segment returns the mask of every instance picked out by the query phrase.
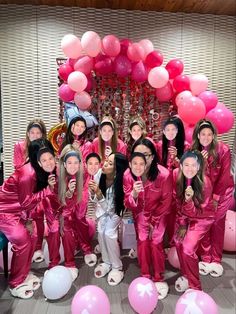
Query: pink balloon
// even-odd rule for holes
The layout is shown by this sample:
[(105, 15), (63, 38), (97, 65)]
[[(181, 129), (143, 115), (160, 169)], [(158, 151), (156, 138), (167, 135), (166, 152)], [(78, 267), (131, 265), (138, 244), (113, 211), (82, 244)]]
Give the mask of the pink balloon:
[(69, 74), (73, 72), (74, 71), (73, 66), (72, 68), (69, 64), (65, 63), (63, 64), (59, 67), (58, 72), (59, 76), (62, 80), (67, 81)]
[(76, 92), (80, 92), (84, 90), (86, 88), (87, 84), (87, 78), (85, 74), (79, 71), (73, 71), (68, 77), (68, 84), (71, 89)]
[(145, 52), (142, 46), (138, 43), (133, 43), (128, 47), (127, 54), (128, 58), (132, 61), (137, 62), (145, 59)]
[(161, 52), (157, 51), (152, 51), (152, 52), (148, 54), (145, 60), (145, 64), (150, 68), (158, 67), (162, 65), (163, 61), (163, 54), (162, 56)]
[(224, 250), (232, 252), (236, 252), (236, 212), (231, 210), (228, 210), (226, 214), (225, 228), (224, 239), (224, 247), (223, 245)]
[(206, 293), (202, 291), (198, 290), (189, 290), (184, 293), (178, 300), (175, 309), (175, 314), (191, 313), (212, 314), (219, 314), (218, 306), (217, 305), (213, 299)]
[(134, 310), (135, 311), (140, 314), (151, 314), (157, 305), (158, 299), (158, 293), (156, 288), (154, 284), (150, 279), (143, 277), (139, 277), (135, 279), (134, 279), (129, 286), (128, 291), (128, 298), (131, 306)]
[(208, 85), (208, 79), (205, 75), (201, 74), (190, 75), (190, 90), (191, 90), (193, 95), (198, 95), (206, 90)]
[(132, 79), (137, 82), (143, 82), (147, 80), (148, 74), (147, 69), (143, 62), (141, 61), (133, 65), (133, 67), (131, 75)]
[(177, 76), (176, 76), (173, 82), (173, 86), (178, 93), (179, 93), (186, 90), (190, 90), (190, 80), (188, 76), (186, 75), (179, 75)]
[(95, 314), (101, 313), (102, 314), (110, 314), (110, 303), (107, 295), (102, 289), (97, 286), (93, 285), (88, 285), (79, 289), (73, 298), (71, 306), (71, 313), (74, 314), (80, 314), (84, 313)]
[(169, 250), (167, 255), (169, 263), (175, 268), (180, 269), (180, 264), (178, 256), (176, 249), (176, 247), (171, 247)]
[(170, 80), (164, 87), (156, 89), (156, 95), (157, 99), (161, 102), (169, 101), (171, 98), (172, 100), (173, 94), (174, 96), (172, 84), (171, 85)]
[(148, 81), (151, 86), (155, 88), (160, 88), (164, 87), (167, 83), (169, 79), (169, 75), (166, 69), (162, 67), (156, 67), (151, 69), (148, 75)]
[(192, 137), (193, 135), (194, 127), (195, 126), (185, 125), (185, 137), (186, 141), (190, 144), (192, 144)]
[(154, 48), (152, 42), (148, 39), (144, 39), (139, 42), (139, 44), (143, 47), (145, 54), (144, 59), (145, 61), (146, 56), (154, 50)]
[(206, 118), (212, 121), (216, 127), (219, 134), (227, 133), (233, 126), (234, 124), (234, 117), (233, 112), (220, 103), (218, 103), (216, 107), (211, 110), (206, 114)]
[(89, 237), (91, 241), (94, 237), (96, 232), (96, 224), (95, 220), (91, 218), (88, 218), (86, 219), (89, 226)]
[(94, 65), (94, 59), (92, 57), (86, 56), (81, 56), (74, 64), (74, 70), (77, 71), (83, 72), (86, 75), (90, 73), (93, 69)]
[(187, 100), (187, 98), (189, 98), (193, 96), (191, 92), (189, 91), (184, 91), (180, 93), (176, 96), (175, 101), (175, 102), (178, 107), (180, 103)]
[(89, 94), (87, 92), (83, 91), (79, 93), (77, 93), (75, 94), (74, 99), (75, 104), (77, 105), (79, 109), (83, 110), (87, 110), (90, 107), (91, 103), (91, 98)]
[(128, 55), (127, 54), (128, 47), (132, 44), (132, 41), (126, 38), (121, 40), (120, 39), (120, 43), (121, 49), (120, 54)]
[(114, 63), (114, 70), (116, 74), (120, 77), (125, 77), (129, 75), (132, 71), (132, 66), (130, 61), (127, 56), (121, 54), (115, 58)]
[(179, 75), (183, 72), (184, 66), (183, 62), (181, 60), (177, 59), (173, 59), (169, 61), (165, 67), (169, 74), (169, 78), (172, 79)]
[(210, 111), (211, 109), (215, 108), (218, 102), (218, 98), (216, 94), (214, 92), (210, 91), (205, 91), (201, 93), (197, 96), (204, 102), (206, 109), (206, 113)]
[(186, 100), (181, 102), (178, 106), (178, 113), (180, 117), (185, 123), (189, 124), (193, 124), (197, 123), (200, 119), (204, 118), (206, 112), (204, 103), (198, 98), (194, 96), (191, 97), (186, 99)]
[(101, 50), (101, 40), (98, 34), (92, 31), (88, 31), (84, 33), (81, 39), (81, 43), (82, 47), (89, 57), (96, 57), (99, 53)]
[(95, 66), (94, 66), (96, 73), (102, 75), (106, 75), (112, 72), (113, 72), (113, 63), (111, 58), (107, 56), (100, 54), (95, 60)]
[(105, 54), (111, 57), (115, 57), (119, 54), (121, 49), (120, 45), (120, 41), (119, 40), (116, 36), (112, 35), (106, 35), (102, 40), (102, 49)]
[(79, 57), (81, 54), (82, 49), (80, 40), (74, 35), (72, 34), (68, 34), (64, 36), (61, 41), (61, 47), (64, 53), (67, 57), (72, 58), (74, 59)]
[(69, 102), (73, 100), (74, 99), (75, 91), (74, 91), (66, 84), (62, 84), (59, 88), (58, 92), (59, 96), (60, 97), (62, 101), (67, 102)]

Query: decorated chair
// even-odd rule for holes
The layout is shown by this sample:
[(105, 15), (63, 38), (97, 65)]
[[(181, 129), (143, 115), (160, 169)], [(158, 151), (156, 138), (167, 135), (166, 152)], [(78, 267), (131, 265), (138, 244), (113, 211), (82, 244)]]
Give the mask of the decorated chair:
[(8, 276), (8, 240), (5, 235), (1, 232), (0, 233), (0, 252), (1, 250), (3, 255), (3, 259), (4, 275), (6, 279)]

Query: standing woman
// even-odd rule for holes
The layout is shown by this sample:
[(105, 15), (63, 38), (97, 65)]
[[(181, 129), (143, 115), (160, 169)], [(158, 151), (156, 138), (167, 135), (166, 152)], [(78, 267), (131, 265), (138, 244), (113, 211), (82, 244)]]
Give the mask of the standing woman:
[(123, 141), (118, 138), (117, 131), (117, 127), (115, 122), (113, 118), (109, 116), (105, 116), (102, 120), (100, 124), (98, 136), (93, 141), (93, 152), (98, 153), (101, 159), (101, 160), (103, 164), (105, 160), (111, 153), (115, 153), (118, 152), (123, 154), (126, 155), (126, 146)]
[(142, 153), (146, 159), (146, 166), (145, 171), (140, 180), (136, 182), (130, 170), (127, 170), (124, 177), (125, 207), (132, 210), (134, 220), (136, 229), (138, 258), (141, 270), (141, 275), (154, 281), (159, 294), (158, 298), (163, 299), (167, 296), (168, 290), (168, 286), (164, 279), (163, 274), (165, 270), (165, 256), (162, 243), (167, 221), (167, 216), (169, 212), (172, 199), (172, 182), (170, 176), (169, 171), (162, 166), (157, 164), (158, 158), (154, 144), (148, 139), (139, 139), (133, 144), (132, 153)]
[(187, 151), (182, 157), (180, 161), (180, 169), (176, 169), (173, 174), (174, 184), (174, 198), (176, 202), (177, 212), (175, 234), (174, 240), (176, 245), (177, 252), (179, 259), (182, 276), (177, 279), (175, 283), (175, 287), (178, 292), (183, 292), (189, 288), (197, 290), (201, 290), (201, 285), (199, 277), (198, 258), (197, 251), (203, 238), (210, 229), (214, 221), (215, 211), (212, 199), (212, 186), (209, 178), (204, 175), (203, 157), (199, 151)]
[[(55, 159), (47, 145), (49, 143), (45, 140), (36, 140), (29, 145), (29, 162), (18, 169), (6, 180), (0, 188), (0, 229), (12, 244), (13, 255), (11, 265), (11, 272), (9, 278), (9, 285), (11, 294), (16, 297), (27, 299), (33, 296), (35, 290), (39, 288), (40, 284), (39, 278), (29, 273), (32, 257), (36, 242), (36, 237), (34, 233), (34, 225), (31, 216), (32, 211), (36, 208), (37, 204), (44, 198), (55, 193), (48, 185), (34, 193), (37, 187), (38, 182), (38, 170), (34, 166), (33, 162), (43, 144), (44, 150), (38, 160), (43, 172), (48, 174), (54, 170), (55, 166)], [(36, 142), (36, 147), (31, 145)], [(50, 178), (48, 182), (51, 186)]]
[(202, 118), (195, 127), (193, 135), (193, 141), (192, 148), (201, 151), (205, 161), (206, 171), (207, 176), (210, 178), (213, 188), (213, 199), (216, 212), (215, 221), (202, 243), (200, 253), (202, 261), (199, 266), (200, 272), (203, 276), (209, 274), (214, 277), (220, 277), (223, 273), (223, 268), (221, 264), (223, 247), (226, 213), (229, 208), (232, 201), (233, 193), (233, 178), (231, 174), (231, 155), (229, 147), (222, 142), (217, 140), (217, 133), (215, 127), (211, 121), (203, 119)]
[(107, 280), (109, 285), (114, 286), (119, 284), (124, 277), (123, 266), (120, 257), (120, 249), (118, 241), (118, 228), (121, 222), (121, 218), (124, 208), (123, 174), (128, 166), (128, 163), (124, 155), (119, 153), (112, 153), (106, 159), (102, 168), (100, 175), (96, 175), (97, 182), (94, 180), (90, 180), (89, 185), (89, 190), (91, 198), (96, 203), (96, 214), (98, 225), (98, 241), (101, 249), (102, 259), (102, 263), (96, 266), (94, 272), (95, 278), (100, 278), (105, 276), (108, 274)]
[(141, 138), (145, 138), (147, 134), (146, 127), (144, 120), (141, 117), (137, 116), (139, 117), (135, 117), (132, 119), (128, 129), (127, 142), (126, 141), (127, 147), (127, 153), (128, 161), (130, 158), (132, 147), (135, 141)]

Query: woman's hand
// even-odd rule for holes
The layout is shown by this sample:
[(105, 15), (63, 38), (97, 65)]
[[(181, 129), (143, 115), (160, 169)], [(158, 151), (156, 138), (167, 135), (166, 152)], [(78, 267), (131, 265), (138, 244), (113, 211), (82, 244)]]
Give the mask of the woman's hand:
[(49, 174), (48, 180), (48, 184), (51, 190), (53, 191), (55, 186), (56, 182), (55, 174), (51, 174), (50, 176)]
[(202, 150), (201, 153), (204, 159), (207, 160), (208, 158), (208, 151), (206, 150)]
[(90, 180), (88, 186), (89, 190), (91, 194), (96, 194), (96, 196), (98, 199), (99, 200), (103, 198), (103, 195), (98, 185), (94, 180)]
[(173, 159), (177, 156), (177, 148), (174, 146), (170, 146), (168, 149), (169, 154), (170, 154)]
[(137, 198), (140, 192), (144, 191), (143, 185), (142, 181), (136, 181), (133, 186), (133, 189), (132, 194), (134, 198)]
[(185, 199), (187, 202), (191, 200), (194, 194), (194, 192), (191, 186), (188, 186), (185, 190)]
[(152, 240), (152, 236), (154, 228), (154, 227), (151, 223), (149, 226), (149, 240)]
[(80, 142), (76, 140), (75, 139), (72, 145), (72, 146), (76, 151), (80, 151)]
[(64, 235), (64, 217), (61, 215), (59, 219), (59, 224), (60, 234), (62, 238)]
[(73, 194), (75, 190), (76, 186), (76, 179), (71, 179), (68, 184), (68, 190)]
[(106, 146), (105, 149), (105, 155), (106, 159), (112, 152), (112, 150), (111, 146)]
[(32, 235), (34, 231), (34, 227), (33, 220), (32, 219), (28, 219), (25, 223), (25, 226), (28, 231), (30, 234), (31, 235)]
[(187, 231), (187, 226), (183, 225), (180, 225), (177, 231), (176, 232), (176, 240), (178, 241), (182, 241), (184, 238)]

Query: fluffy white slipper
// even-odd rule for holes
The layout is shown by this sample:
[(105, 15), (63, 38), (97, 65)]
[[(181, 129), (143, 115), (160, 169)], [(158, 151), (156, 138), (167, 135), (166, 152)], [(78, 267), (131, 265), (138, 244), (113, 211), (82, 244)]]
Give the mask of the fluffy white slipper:
[(17, 297), (23, 299), (27, 299), (31, 298), (34, 294), (34, 292), (29, 284), (28, 284), (24, 282), (23, 283), (19, 285), (12, 289), (11, 288), (9, 289), (12, 295), (12, 296)]
[(199, 265), (199, 274), (203, 275), (207, 275), (212, 271), (211, 264), (212, 263), (205, 262), (201, 262), (203, 261), (199, 262), (198, 267)]
[(115, 286), (119, 284), (122, 280), (124, 276), (124, 272), (121, 270), (116, 269), (112, 269), (109, 273), (107, 279), (108, 284), (112, 286)]
[(31, 273), (29, 273), (26, 278), (25, 281), (28, 285), (29, 283), (29, 287), (30, 285), (32, 289), (34, 291), (38, 290), (41, 284), (40, 278), (39, 278), (33, 274)]
[(167, 295), (169, 290), (168, 284), (165, 282), (155, 282), (155, 285), (158, 292), (158, 299), (160, 300), (164, 299)]
[(128, 254), (131, 259), (133, 259), (137, 258), (137, 250), (136, 250), (132, 248), (132, 250), (131, 248)]
[(218, 277), (222, 276), (224, 270), (221, 264), (213, 262), (212, 264), (211, 262), (211, 270), (210, 275), (213, 277)]
[(78, 276), (79, 271), (78, 270), (76, 267), (67, 267), (67, 268), (70, 272), (72, 277), (72, 281), (73, 283)]
[(43, 252), (42, 250), (39, 250), (35, 251), (32, 258), (32, 262), (39, 263), (43, 261), (44, 261), (44, 257)]
[(111, 265), (104, 263), (102, 263), (97, 266), (96, 267), (94, 270), (94, 274), (96, 278), (101, 278), (105, 276), (109, 273), (111, 269)]
[(96, 255), (92, 253), (93, 254), (87, 254), (84, 256), (84, 260), (87, 265), (91, 267), (93, 267), (97, 262), (97, 257)]
[(189, 287), (189, 286), (187, 278), (183, 277), (185, 276), (180, 276), (176, 281), (175, 283), (175, 287), (176, 291), (181, 292), (185, 292)]

